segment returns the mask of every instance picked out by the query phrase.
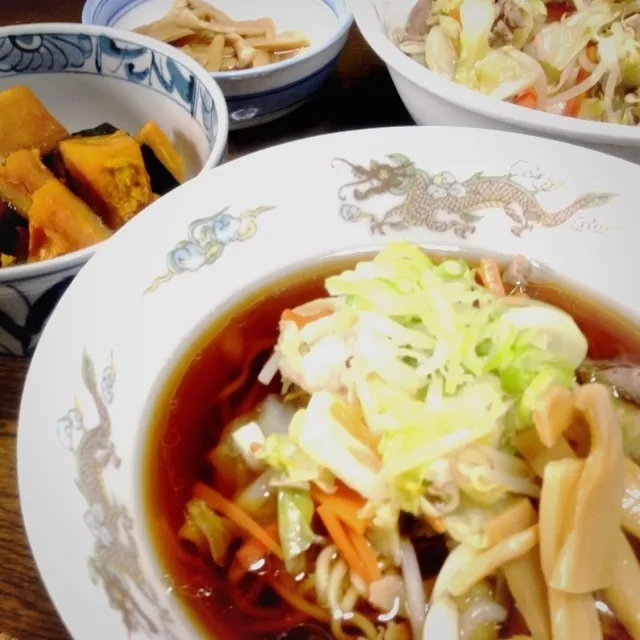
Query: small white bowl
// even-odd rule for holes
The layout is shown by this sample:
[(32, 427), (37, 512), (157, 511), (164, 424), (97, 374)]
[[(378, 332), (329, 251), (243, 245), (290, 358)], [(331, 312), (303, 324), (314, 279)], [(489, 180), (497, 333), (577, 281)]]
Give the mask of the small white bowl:
[(415, 0), (351, 0), (351, 5), (357, 25), (368, 44), (386, 65), (402, 101), (416, 123), (423, 125), (449, 125), (488, 128), (527, 133), (570, 142), (640, 163), (640, 128), (571, 118), (520, 107), (507, 102), (497, 100), (457, 84), (427, 69), (404, 54), (389, 38), (393, 30), (404, 25)]
[[(230, 116), (230, 130), (246, 128), (272, 121), (289, 113), (306, 102), (331, 74), (346, 41), (353, 17), (346, 0), (299, 0), (295, 2), (280, 0), (211, 0), (211, 4), (240, 20), (268, 16), (274, 19), (278, 31), (299, 30), (308, 36), (312, 44), (308, 50), (294, 58), (261, 68), (236, 71), (212, 73), (226, 97)], [(172, 4), (171, 0), (87, 0), (83, 8), (82, 23), (132, 29), (160, 18), (167, 14)]]
[[(0, 29), (0, 92), (18, 84), (29, 86), (52, 114), (71, 132), (93, 127), (107, 121), (132, 133), (152, 118), (169, 136), (185, 159), (189, 178), (218, 164), (223, 160), (228, 136), (228, 114), (224, 98), (214, 79), (190, 58), (173, 48), (151, 39), (126, 31), (73, 24), (32, 24)], [(43, 262), (0, 269), (0, 355), (27, 356), (31, 354), (47, 319), (59, 298), (75, 275), (96, 250), (96, 246)]]

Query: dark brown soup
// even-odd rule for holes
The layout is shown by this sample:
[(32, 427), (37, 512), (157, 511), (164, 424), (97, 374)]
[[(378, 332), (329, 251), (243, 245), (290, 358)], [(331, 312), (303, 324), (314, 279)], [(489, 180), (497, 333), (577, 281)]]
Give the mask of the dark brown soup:
[[(286, 277), (252, 293), (217, 317), (183, 356), (159, 395), (150, 425), (144, 460), (143, 489), (147, 520), (155, 550), (168, 581), (185, 609), (208, 636), (218, 638), (275, 638), (287, 628), (302, 621), (301, 615), (274, 595), (264, 594), (260, 602), (251, 601), (247, 593), (251, 586), (229, 584), (224, 573), (202, 559), (179, 540), (177, 533), (183, 522), (185, 504), (190, 499), (192, 485), (199, 480), (212, 481), (212, 472), (205, 455), (216, 445), (221, 431), (234, 417), (248, 413), (269, 394), (280, 390), (279, 378), (269, 388), (259, 384), (256, 378), (277, 339), (279, 318), (284, 310), (325, 295), (323, 285), (325, 277), (341, 271), (369, 255), (329, 260), (320, 265)], [(619, 359), (640, 363), (640, 333), (638, 328), (596, 300), (559, 282), (540, 281), (527, 286), (528, 295), (561, 307), (573, 316), (589, 341), (591, 357), (595, 359)]]

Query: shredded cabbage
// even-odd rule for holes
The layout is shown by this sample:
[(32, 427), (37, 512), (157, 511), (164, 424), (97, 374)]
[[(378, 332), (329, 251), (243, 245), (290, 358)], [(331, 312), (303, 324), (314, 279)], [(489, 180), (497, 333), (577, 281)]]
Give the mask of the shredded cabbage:
[[(279, 473), (278, 478), (272, 481), (273, 485), (304, 489), (309, 488), (309, 483), (313, 482), (323, 489), (333, 490), (333, 478), (327, 469), (321, 466), (311, 457), (306, 454), (293, 440), (289, 435), (273, 434), (265, 440), (264, 448), (255, 455), (260, 458), (270, 467)], [(290, 432), (295, 433), (296, 426), (295, 421), (300, 419), (302, 414), (297, 413), (290, 426)]]
[(559, 72), (563, 70), (570, 62), (576, 59), (578, 55), (597, 34), (600, 29), (614, 20), (615, 15), (610, 4), (600, 0), (595, 0), (582, 10), (575, 13), (562, 21), (554, 22), (543, 27), (533, 40), (532, 51), (538, 61), (545, 63)]
[(289, 573), (295, 575), (304, 569), (303, 555), (318, 538), (314, 533), (311, 524), (314, 512), (314, 506), (308, 491), (298, 489), (280, 488), (278, 492), (278, 526), (279, 538), (285, 560), (285, 567)]
[(203, 501), (198, 499), (193, 499), (188, 502), (186, 507), (187, 513), (187, 520), (198, 528), (202, 533), (206, 537), (212, 559), (218, 566), (224, 566), (226, 562), (229, 546), (233, 537), (224, 520)]
[(455, 75), (455, 81), (470, 87), (475, 88), (477, 84), (475, 73), (475, 65), (485, 57), (490, 51), (489, 40), (492, 26), (495, 20), (495, 13), (493, 0), (463, 0), (460, 9), (461, 32), (460, 39), (461, 47), (460, 56)]
[[(404, 512), (424, 517), (438, 530), (443, 526), (455, 540), (482, 544), (481, 520), (510, 495), (537, 497), (539, 489), (522, 466), (515, 464), (509, 445), (515, 432), (532, 425), (532, 413), (550, 386), (574, 387), (576, 367), (586, 357), (586, 340), (573, 320), (561, 310), (532, 300), (514, 308), (477, 283), (475, 271), (462, 260), (447, 260), (436, 266), (420, 247), (406, 242), (387, 243), (377, 256), (325, 281), (327, 294), (340, 300), (332, 315), (301, 329), (282, 322), (277, 348), (281, 354), (280, 371), (286, 383), (293, 376), (297, 385), (311, 397), (306, 407), (294, 415), (286, 435), (271, 434), (258, 456), (279, 473), (278, 486), (306, 490), (312, 481), (330, 492), (336, 479), (368, 500), (361, 516), (373, 519), (374, 529), (397, 540), (399, 516)], [(449, 468), (459, 453), (478, 445), (495, 454), (480, 456), (480, 462)], [(327, 354), (308, 360), (310, 349), (326, 349), (336, 341), (342, 350), (339, 365)]]

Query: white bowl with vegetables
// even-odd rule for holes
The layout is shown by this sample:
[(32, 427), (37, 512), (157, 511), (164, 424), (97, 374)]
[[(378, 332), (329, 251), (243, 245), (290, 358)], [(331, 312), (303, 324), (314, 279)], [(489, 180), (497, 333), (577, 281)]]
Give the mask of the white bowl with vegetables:
[(591, 3), (532, 2), (480, 0), (353, 0), (352, 7), (358, 27), (373, 50), (384, 62), (408, 111), (418, 124), (472, 126), (525, 132), (573, 142), (637, 162), (640, 157), (640, 9), (634, 1), (612, 5), (598, 0)]
[[(640, 288), (631, 276), (638, 269), (637, 165), (559, 142), (502, 132), (451, 127), (407, 127), (339, 133), (277, 146), (225, 164), (170, 193), (124, 227), (76, 278), (55, 311), (39, 343), (26, 381), (18, 432), (18, 476), (26, 529), (45, 584), (74, 639), (123, 640), (153, 627), (159, 637), (188, 639), (279, 640), (352, 637), (419, 640), (585, 638), (584, 624), (599, 638), (640, 637), (640, 562), (629, 540), (640, 539), (640, 393)], [(113, 277), (126, 264), (126, 279)]]
[(50, 313), (73, 277), (107, 238), (151, 202), (188, 179), (222, 162), (227, 143), (228, 117), (225, 100), (215, 81), (187, 56), (162, 43), (125, 31), (72, 24), (19, 25), (0, 29), (0, 253), (0, 355), (30, 356)]
[(224, 92), (228, 104), (231, 129), (244, 128), (266, 123), (286, 115), (307, 101), (322, 85), (333, 71), (346, 40), (353, 19), (347, 0), (299, 0), (295, 2), (283, 2), (279, 0), (210, 0), (113, 0), (109, 1), (87, 0), (84, 7), (82, 19), (85, 24), (103, 25), (135, 30), (180, 48), (209, 70)]

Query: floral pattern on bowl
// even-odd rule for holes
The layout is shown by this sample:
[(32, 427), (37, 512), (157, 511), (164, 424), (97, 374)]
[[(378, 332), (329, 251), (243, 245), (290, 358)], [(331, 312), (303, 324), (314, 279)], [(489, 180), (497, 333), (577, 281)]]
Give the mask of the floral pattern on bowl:
[(92, 36), (84, 34), (51, 33), (31, 34), (0, 37), (0, 77), (19, 74), (75, 72), (123, 79), (128, 82), (143, 83), (155, 90), (168, 94), (195, 118), (205, 132), (209, 142), (213, 143), (216, 132), (216, 125), (213, 102), (209, 93), (191, 72), (171, 58), (149, 48), (104, 36)]
[[(141, 464), (145, 435), (157, 394), (183, 352), (225, 307), (287, 273), (295, 273), (324, 256), (370, 250), (395, 237), (449, 252), (481, 251), (507, 255), (521, 252), (572, 282), (606, 297), (624, 313), (640, 314), (640, 290), (631, 279), (618, 276), (638, 267), (634, 239), (640, 232), (640, 220), (633, 216), (639, 168), (619, 160), (545, 140), (482, 130), (408, 127), (323, 136), (275, 147), (217, 168), (154, 204), (151, 211), (118, 234), (78, 275), (53, 314), (38, 345), (27, 380), (19, 423), (18, 470), (22, 507), (29, 538), (44, 581), (73, 638), (199, 638), (194, 625), (173, 597), (149, 541), (141, 483)], [(446, 229), (425, 224), (425, 205), (465, 201), (477, 181), (502, 188), (519, 184), (521, 197), (547, 212), (560, 211), (591, 192), (600, 198), (577, 228), (568, 222), (581, 219), (578, 209), (558, 226), (538, 225), (533, 233), (514, 234), (512, 227), (521, 224), (505, 211), (514, 197), (483, 201), (470, 212), (439, 208), (437, 220), (453, 217), (455, 224)], [(380, 223), (397, 206), (405, 213), (399, 224), (383, 227), (387, 235), (372, 234), (371, 222)], [(164, 261), (169, 269), (159, 284), (171, 277), (171, 286), (157, 286), (153, 295), (145, 294)], [(476, 225), (474, 233), (456, 234), (462, 223)], [(624, 233), (602, 233), (602, 229), (624, 229)], [(65, 571), (60, 571), (58, 557), (65, 557)], [(250, 188), (238, 188), (250, 176)], [(92, 575), (100, 589), (89, 587)], [(464, 220), (462, 213), (481, 219)]]

